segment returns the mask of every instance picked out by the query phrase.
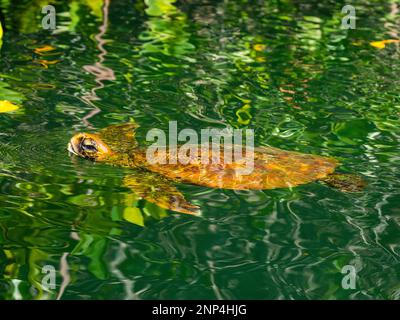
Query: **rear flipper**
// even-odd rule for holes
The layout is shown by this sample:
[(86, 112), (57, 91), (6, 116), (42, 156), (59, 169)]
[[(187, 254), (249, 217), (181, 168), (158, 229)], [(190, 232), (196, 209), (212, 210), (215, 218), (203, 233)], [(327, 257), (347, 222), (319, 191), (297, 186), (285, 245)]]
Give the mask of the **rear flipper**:
[(132, 190), (136, 195), (163, 208), (183, 213), (198, 215), (199, 213), (199, 207), (189, 203), (182, 194), (168, 179), (148, 171), (137, 171), (135, 174), (125, 177), (124, 181), (124, 185)]
[(323, 179), (321, 181), (332, 187), (344, 192), (358, 192), (362, 191), (367, 184), (365, 180), (360, 176), (352, 174), (333, 173), (329, 175)]

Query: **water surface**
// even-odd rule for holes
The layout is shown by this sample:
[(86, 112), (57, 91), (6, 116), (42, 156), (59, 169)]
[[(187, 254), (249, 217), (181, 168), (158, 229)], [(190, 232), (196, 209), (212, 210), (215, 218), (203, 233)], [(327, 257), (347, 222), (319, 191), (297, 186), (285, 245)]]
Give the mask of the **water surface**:
[[(75, 0), (56, 5), (58, 30), (52, 32), (41, 27), (43, 1), (0, 1), (6, 28), (0, 55), (0, 100), (8, 100), (22, 107), (17, 111), (0, 115), (0, 299), (400, 299), (400, 196), (399, 192), (400, 166), (400, 45), (392, 42), (382, 49), (371, 46), (369, 42), (399, 38), (399, 6), (396, 1), (356, 1), (357, 25), (355, 30), (340, 29), (344, 1), (177, 1), (81, 1)], [(369, 183), (362, 193), (343, 193), (317, 182), (293, 188), (261, 191), (232, 191), (185, 185), (178, 186), (188, 199), (201, 207), (202, 217), (194, 217), (165, 210), (134, 196), (121, 182), (128, 171), (69, 156), (65, 146), (74, 132), (95, 130), (131, 120), (139, 123), (138, 140), (144, 141), (146, 132), (153, 128), (168, 129), (168, 121), (178, 121), (178, 129), (224, 128), (228, 126), (255, 130), (255, 144), (334, 157), (341, 161), (340, 171), (361, 174)], [(342, 267), (353, 265), (357, 271), (356, 289), (342, 289)], [(57, 289), (46, 290), (42, 285), (44, 266), (55, 266)]]

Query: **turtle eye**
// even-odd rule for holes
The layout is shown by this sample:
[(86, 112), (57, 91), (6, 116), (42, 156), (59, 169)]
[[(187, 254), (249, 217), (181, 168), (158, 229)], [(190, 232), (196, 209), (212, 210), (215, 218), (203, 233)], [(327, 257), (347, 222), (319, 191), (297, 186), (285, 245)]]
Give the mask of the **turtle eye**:
[(81, 147), (83, 151), (92, 152), (97, 152), (97, 148), (96, 143), (93, 139), (88, 138), (84, 138), (81, 143)]

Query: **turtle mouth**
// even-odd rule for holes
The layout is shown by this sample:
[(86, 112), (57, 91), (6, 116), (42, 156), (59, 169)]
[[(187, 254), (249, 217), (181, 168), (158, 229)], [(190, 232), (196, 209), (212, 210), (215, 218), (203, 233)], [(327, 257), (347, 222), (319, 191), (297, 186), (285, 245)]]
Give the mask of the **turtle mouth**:
[(78, 156), (82, 156), (82, 144), (85, 137), (85, 136), (81, 134), (77, 134), (71, 138), (67, 146), (68, 151), (73, 154)]
[(78, 155), (79, 155), (74, 148), (73, 144), (70, 142), (69, 141), (67, 148), (68, 151), (73, 154)]

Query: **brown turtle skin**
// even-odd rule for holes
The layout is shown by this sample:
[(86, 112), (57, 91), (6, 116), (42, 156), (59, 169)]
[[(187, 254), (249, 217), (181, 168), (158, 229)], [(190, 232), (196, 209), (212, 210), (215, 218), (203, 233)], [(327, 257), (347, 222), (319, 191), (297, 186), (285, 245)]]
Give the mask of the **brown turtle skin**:
[[(363, 184), (359, 178), (360, 186), (356, 188), (348, 180), (340, 178), (348, 175), (331, 175), (339, 163), (335, 159), (316, 155), (306, 154), (269, 147), (260, 147), (254, 148), (254, 164), (252, 172), (246, 175), (237, 174), (237, 169), (244, 168), (245, 164), (243, 161), (224, 162), (224, 151), (221, 147), (219, 163), (212, 163), (210, 151), (208, 163), (203, 163), (200, 158), (191, 160), (189, 164), (170, 164), (168, 151), (158, 150), (156, 156), (164, 155), (166, 159), (166, 164), (150, 164), (146, 157), (146, 149), (137, 147), (134, 135), (135, 124), (124, 124), (106, 128), (96, 134), (80, 133), (71, 138), (68, 149), (78, 155), (93, 160), (119, 166), (140, 170), (143, 186), (137, 178), (129, 177), (125, 180), (125, 184), (138, 193), (138, 189), (143, 189), (141, 196), (152, 202), (158, 203), (163, 202), (162, 207), (191, 214), (196, 207), (188, 203), (179, 192), (168, 185), (167, 181), (198, 185), (213, 188), (232, 189), (237, 190), (286, 188), (308, 183), (318, 180), (325, 180), (329, 184), (339, 188), (344, 185), (343, 191), (357, 191)], [(143, 180), (146, 175), (158, 183), (157, 191), (149, 198), (149, 193), (152, 183), (149, 179)], [(175, 199), (168, 199), (168, 193), (172, 194)], [(157, 193), (165, 193), (163, 197), (158, 197)], [(351, 187), (346, 190), (346, 184)], [(174, 205), (170, 202), (178, 202)]]

